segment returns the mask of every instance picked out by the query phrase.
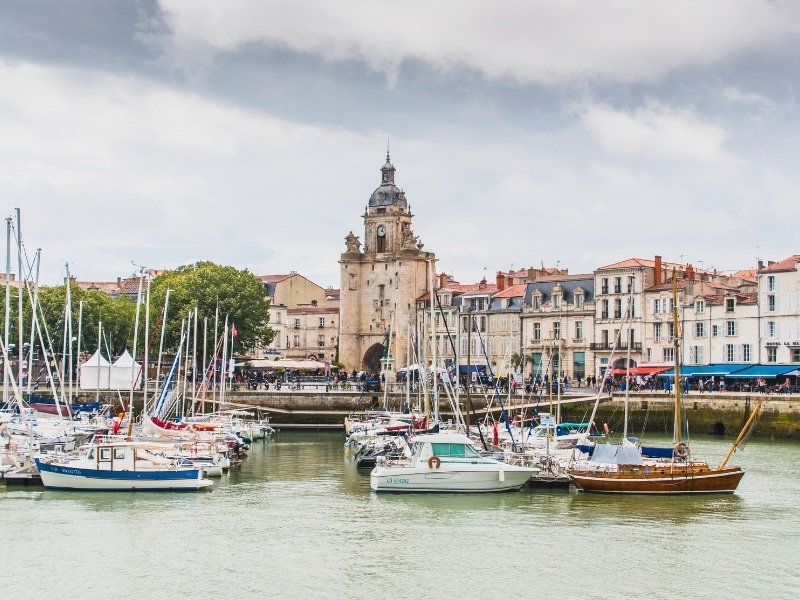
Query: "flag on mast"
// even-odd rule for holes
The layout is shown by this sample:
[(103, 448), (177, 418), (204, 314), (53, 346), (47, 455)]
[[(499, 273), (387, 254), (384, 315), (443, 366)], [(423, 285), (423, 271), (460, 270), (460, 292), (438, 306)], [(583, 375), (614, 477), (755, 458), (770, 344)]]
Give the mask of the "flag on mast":
[(235, 325), (232, 325), (231, 332), (232, 337), (234, 338), (238, 337), (238, 333), (235, 327)]

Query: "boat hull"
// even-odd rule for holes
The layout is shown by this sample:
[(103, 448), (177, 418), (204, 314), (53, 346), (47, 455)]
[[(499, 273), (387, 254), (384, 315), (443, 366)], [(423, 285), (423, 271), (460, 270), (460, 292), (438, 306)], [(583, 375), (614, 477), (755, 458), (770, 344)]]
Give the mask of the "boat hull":
[(570, 479), (578, 489), (585, 492), (635, 494), (649, 494), (660, 495), (734, 493), (744, 474), (744, 469), (737, 467), (722, 469), (711, 469), (706, 465), (698, 466), (691, 464), (672, 467), (670, 465), (648, 468), (645, 464), (635, 467), (627, 466), (619, 471), (587, 470), (573, 470), (568, 472)]
[(382, 492), (425, 492), (456, 493), (499, 492), (520, 489), (530, 478), (534, 470), (505, 464), (502, 470), (493, 465), (461, 465), (448, 468), (447, 464), (442, 464), (441, 468), (376, 466), (370, 474), (370, 486), (373, 491)]
[(197, 490), (210, 486), (214, 483), (204, 478), (200, 469), (152, 471), (108, 471), (49, 464), (36, 460), (44, 487), (50, 489), (101, 491), (146, 491)]

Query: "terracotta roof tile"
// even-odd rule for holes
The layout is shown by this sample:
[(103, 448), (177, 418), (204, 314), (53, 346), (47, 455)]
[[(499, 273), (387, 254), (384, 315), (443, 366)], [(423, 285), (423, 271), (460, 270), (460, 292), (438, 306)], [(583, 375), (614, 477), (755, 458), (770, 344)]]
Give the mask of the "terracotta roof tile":
[(792, 271), (796, 270), (797, 263), (800, 262), (800, 255), (796, 254), (759, 270), (759, 273), (769, 272)]

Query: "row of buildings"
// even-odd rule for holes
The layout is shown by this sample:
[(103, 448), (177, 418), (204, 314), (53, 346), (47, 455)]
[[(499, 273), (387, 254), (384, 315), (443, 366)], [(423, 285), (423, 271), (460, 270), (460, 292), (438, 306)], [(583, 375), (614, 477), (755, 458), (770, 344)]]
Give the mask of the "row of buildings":
[[(371, 193), (363, 214), (363, 241), (351, 231), (345, 238), (346, 250), (340, 255), (340, 289), (325, 289), (297, 273), (261, 276), (270, 305), (270, 323), (277, 333), (271, 346), (250, 350), (261, 366), (312, 357), (322, 362), (339, 362), (348, 369), (395, 372), (412, 363), (432, 360), (465, 370), (467, 363), (502, 375), (513, 371), (512, 364), (524, 357), (523, 372), (560, 372), (575, 378), (601, 375), (605, 367), (633, 367), (642, 374), (673, 365), (676, 333), (681, 340), (679, 357), (685, 365), (734, 364), (800, 364), (800, 254), (730, 276), (663, 260), (659, 257), (626, 259), (585, 274), (571, 274), (565, 269), (545, 268), (496, 273), (495, 280), (462, 285), (451, 276), (436, 272), (436, 258), (412, 232), (413, 213), (403, 190), (395, 185), (395, 169), (387, 153), (379, 186)], [(677, 289), (677, 333), (673, 317), (673, 280)]]

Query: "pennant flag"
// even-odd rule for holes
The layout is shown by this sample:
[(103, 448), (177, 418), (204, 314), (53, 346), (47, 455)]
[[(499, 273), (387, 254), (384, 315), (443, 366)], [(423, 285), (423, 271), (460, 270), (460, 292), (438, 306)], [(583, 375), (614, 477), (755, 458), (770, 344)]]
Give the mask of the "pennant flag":
[(235, 327), (235, 325), (232, 325), (231, 332), (233, 338), (234, 338), (238, 337), (238, 333)]

